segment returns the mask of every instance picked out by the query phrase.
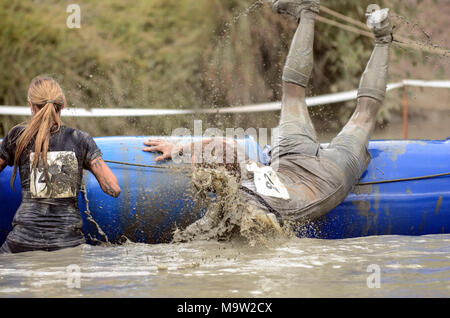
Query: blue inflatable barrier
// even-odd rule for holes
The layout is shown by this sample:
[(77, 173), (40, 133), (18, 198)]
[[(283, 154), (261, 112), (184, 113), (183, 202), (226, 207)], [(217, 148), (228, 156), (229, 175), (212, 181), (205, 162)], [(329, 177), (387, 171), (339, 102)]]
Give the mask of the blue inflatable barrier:
[[(434, 176), (450, 172), (450, 140), (444, 141), (372, 141), (368, 147), (373, 159), (363, 177), (344, 202), (326, 216), (316, 221), (300, 231), (299, 236), (330, 239), (337, 239), (373, 235), (395, 234), (400, 235), (418, 235), (444, 233), (450, 233), (450, 175)], [(142, 152), (143, 142), (151, 137), (104, 137), (95, 139), (102, 152), (105, 160), (135, 164), (107, 163), (118, 178), (123, 192), (119, 198), (115, 199), (103, 193), (94, 176), (90, 172), (85, 173), (86, 194), (80, 193), (79, 204), (84, 217), (85, 234), (88, 240), (95, 239), (104, 240), (93, 223), (86, 219), (87, 204), (92, 216), (107, 236), (110, 242), (118, 242), (124, 236), (135, 242), (156, 243), (169, 241), (175, 228), (186, 226), (202, 216), (204, 208), (192, 200), (193, 187), (190, 181), (189, 170), (179, 169), (180, 165), (174, 165), (171, 161), (160, 163), (153, 161), (159, 154)], [(8, 167), (0, 176), (0, 245), (5, 239), (7, 234), (11, 229), (11, 222), (21, 200), (20, 180), (16, 180), (16, 193), (10, 186), (12, 169)], [(253, 138), (247, 138), (238, 141), (246, 146), (251, 158), (265, 163), (265, 155)], [(172, 165), (176, 169), (160, 169)]]

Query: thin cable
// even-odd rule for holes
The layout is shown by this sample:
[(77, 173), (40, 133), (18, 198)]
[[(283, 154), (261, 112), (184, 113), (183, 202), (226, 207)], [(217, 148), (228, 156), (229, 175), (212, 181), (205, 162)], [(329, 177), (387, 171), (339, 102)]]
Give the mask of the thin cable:
[(362, 30), (356, 27), (350, 26), (336, 21), (320, 16), (316, 16), (316, 19), (321, 22), (349, 31), (358, 34), (371, 38), (374, 38), (374, 35), (370, 32)]
[(89, 208), (89, 200), (87, 196), (87, 189), (85, 181), (83, 179), (80, 191), (83, 193), (85, 202), (86, 204), (86, 211), (83, 212), (87, 215), (87, 220), (94, 224), (96, 228), (98, 233), (105, 238), (106, 242), (101, 241), (93, 237), (89, 234), (90, 239), (95, 242), (110, 244), (108, 237), (97, 222), (95, 220), (93, 217)]
[[(429, 175), (417, 177), (403, 178), (386, 180), (367, 182), (355, 184), (358, 185), (371, 185), (389, 183), (420, 180), (433, 178), (437, 177), (448, 176), (450, 175), (450, 173), (443, 173), (439, 174)], [(131, 166), (144, 167), (148, 168), (167, 169), (167, 170), (172, 169), (190, 170), (193, 168), (189, 167), (176, 167), (176, 168), (168, 166), (164, 166), (148, 165), (132, 163), (115, 161), (108, 160), (104, 160), (105, 162), (110, 163)]]
[[(352, 24), (357, 27), (350, 26), (321, 16), (316, 17), (319, 22), (322, 22), (342, 29), (348, 31), (374, 39), (373, 33), (366, 31), (368, 29), (367, 25), (350, 17), (346, 16), (326, 7), (321, 6), (321, 10), (326, 13), (344, 21)], [(450, 54), (450, 50), (424, 44), (414, 43), (409, 42), (406, 38), (396, 35), (393, 43), (401, 47), (403, 47), (440, 55), (447, 56)]]
[(192, 168), (186, 167), (177, 167), (154, 165), (149, 165), (133, 163), (124, 162), (108, 160), (104, 160), (104, 162), (109, 163), (123, 165), (140, 167), (149, 168), (164, 169), (169, 170), (174, 169), (189, 170)]
[(419, 180), (428, 179), (445, 176), (449, 176), (450, 174), (450, 173), (440, 173), (442, 174), (429, 175), (418, 177), (403, 178), (397, 179), (385, 180), (369, 182), (359, 183), (355, 185), (374, 185), (378, 184), (391, 183), (409, 181), (414, 181)]
[(368, 26), (360, 21), (344, 15), (340, 13), (321, 5), (320, 7), (320, 11), (328, 14), (342, 20), (355, 25), (362, 29), (368, 29)]

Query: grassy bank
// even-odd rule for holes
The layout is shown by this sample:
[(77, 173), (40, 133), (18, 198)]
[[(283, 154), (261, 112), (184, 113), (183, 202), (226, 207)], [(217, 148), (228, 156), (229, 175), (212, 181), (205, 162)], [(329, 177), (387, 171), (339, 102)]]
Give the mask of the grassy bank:
[[(131, 2), (122, 0), (99, 1), (87, 0), (77, 1), (81, 8), (81, 29), (69, 29), (66, 25), (68, 1), (27, 1), (0, 1), (0, 105), (25, 105), (27, 88), (32, 78), (40, 74), (52, 75), (61, 83), (71, 107), (122, 107), (145, 108), (205, 108), (273, 101), (281, 99), (281, 72), (296, 25), (294, 21), (273, 13), (270, 6), (249, 0), (152, 0)], [(319, 23), (316, 29), (315, 60), (316, 65), (311, 83), (311, 95), (357, 88), (360, 76), (370, 55), (372, 44), (369, 39)], [(174, 127), (192, 127), (193, 116), (173, 116), (141, 119), (65, 119), (71, 125), (98, 135), (168, 134)], [(206, 116), (202, 118), (212, 126), (235, 127), (271, 127), (277, 123), (277, 113), (269, 115), (243, 116)], [(342, 0), (339, 4), (330, 2), (325, 4), (358, 20), (363, 20), (365, 8), (371, 1)], [(312, 111), (316, 120), (344, 121), (353, 109), (344, 104), (330, 110), (322, 107)], [(3, 116), (0, 120), (0, 135), (4, 135), (20, 119)], [(386, 119), (392, 106), (388, 102), (379, 119)]]

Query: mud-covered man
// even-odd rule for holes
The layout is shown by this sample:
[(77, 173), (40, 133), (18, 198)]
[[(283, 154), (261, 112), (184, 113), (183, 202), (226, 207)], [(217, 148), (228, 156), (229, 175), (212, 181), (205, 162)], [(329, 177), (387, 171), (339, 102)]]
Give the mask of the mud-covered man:
[[(375, 37), (375, 48), (360, 81), (356, 110), (347, 124), (325, 149), (319, 143), (307, 109), (305, 92), (313, 69), (313, 50), (315, 18), (319, 11), (320, 0), (280, 0), (274, 2), (274, 11), (294, 17), (300, 23), (294, 36), (283, 74), (283, 91), (282, 106), (278, 137), (271, 151), (271, 162), (268, 167), (249, 160), (234, 164), (227, 164), (227, 170), (238, 177), (237, 196), (227, 197), (219, 217), (224, 217), (228, 211), (222, 211), (230, 207), (229, 200), (238, 199), (253, 211), (259, 211), (258, 219), (264, 218), (276, 228), (278, 224), (296, 224), (308, 222), (326, 214), (342, 202), (367, 168), (371, 158), (367, 150), (368, 143), (375, 126), (377, 113), (383, 102), (386, 90), (390, 47), (393, 39), (388, 9), (367, 12), (368, 23)], [(243, 219), (228, 217), (228, 224), (235, 222), (230, 231), (225, 230), (206, 234), (218, 221), (202, 219), (188, 227), (187, 232), (201, 232), (203, 237), (214, 237), (228, 236), (243, 231)], [(192, 145), (179, 146), (162, 140), (150, 140), (145, 151), (158, 151), (163, 153), (157, 160), (164, 160), (190, 150)], [(227, 150), (236, 144), (229, 140), (204, 140), (202, 146), (203, 150), (213, 143), (222, 143)], [(242, 208), (236, 212), (244, 213)]]

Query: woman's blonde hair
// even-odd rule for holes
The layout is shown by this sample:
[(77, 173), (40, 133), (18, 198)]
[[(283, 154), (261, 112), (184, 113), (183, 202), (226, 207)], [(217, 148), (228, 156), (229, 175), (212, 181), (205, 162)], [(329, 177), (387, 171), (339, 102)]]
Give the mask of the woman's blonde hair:
[(65, 101), (64, 94), (59, 84), (53, 78), (41, 76), (32, 79), (28, 92), (28, 101), (39, 110), (32, 118), (30, 122), (17, 140), (13, 175), (11, 181), (11, 186), (14, 187), (17, 171), (20, 161), (20, 157), (35, 137), (34, 153), (35, 153), (31, 168), (35, 169), (38, 165), (41, 158), (44, 165), (44, 174), (47, 182), (49, 180), (48, 169), (47, 155), (51, 133), (58, 132), (61, 126), (60, 112), (64, 105)]

